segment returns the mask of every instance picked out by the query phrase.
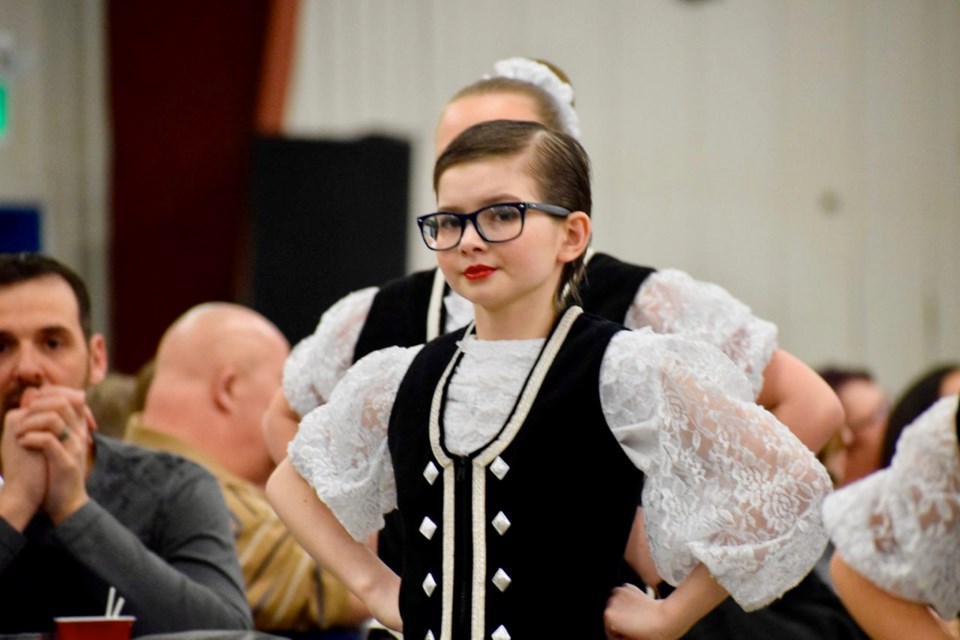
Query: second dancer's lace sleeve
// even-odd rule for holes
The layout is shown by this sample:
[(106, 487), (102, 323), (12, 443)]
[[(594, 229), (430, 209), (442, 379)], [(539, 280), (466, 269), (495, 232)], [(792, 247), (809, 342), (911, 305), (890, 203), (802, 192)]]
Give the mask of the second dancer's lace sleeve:
[(952, 619), (960, 610), (960, 456), (956, 432), (957, 395), (939, 400), (902, 432), (891, 465), (837, 491), (826, 499), (824, 506), (824, 521), (838, 552), (851, 567), (879, 587), (908, 600), (932, 605), (944, 619)]
[(711, 344), (722, 351), (737, 364), (750, 380), (754, 398), (759, 395), (763, 382), (763, 373), (777, 347), (777, 326), (756, 316), (749, 307), (717, 284), (700, 281), (677, 269), (664, 269), (649, 276), (641, 286), (625, 320), (625, 324), (632, 328), (649, 327), (658, 333), (679, 335)]
[(406, 348), (393, 347), (368, 354), (351, 368), (334, 390), (328, 402), (310, 412), (301, 422), (296, 436), (289, 446), (288, 452), (292, 464), (355, 539), (362, 541), (383, 527), (383, 515), (396, 508), (396, 489), (387, 438), (389, 420), (397, 390), (410, 363), (420, 347)]
[(371, 287), (354, 292), (339, 300), (323, 314), (314, 332), (297, 343), (285, 363), (283, 377), (284, 394), (290, 407), (302, 418), (314, 408), (324, 403), (352, 363), (356, 344), (369, 312), (370, 307), (378, 289)]
[(742, 372), (717, 350), (703, 343), (670, 336), (659, 336), (647, 331), (620, 332), (610, 343), (601, 372), (601, 399), (608, 423), (627, 454), (646, 475), (642, 499), (649, 545), (658, 572), (669, 584), (679, 584), (700, 562), (746, 611), (766, 606), (796, 584), (812, 569), (828, 541), (821, 520), (821, 502), (830, 489), (829, 476), (810, 451), (774, 416), (752, 401), (752, 390)]

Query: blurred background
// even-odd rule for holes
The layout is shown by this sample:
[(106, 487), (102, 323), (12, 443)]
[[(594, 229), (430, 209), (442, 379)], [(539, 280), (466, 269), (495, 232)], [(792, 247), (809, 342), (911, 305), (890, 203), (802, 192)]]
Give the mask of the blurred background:
[(868, 367), (887, 388), (899, 388), (918, 371), (960, 352), (960, 1), (939, 0), (458, 0), (0, 0), (0, 247), (40, 248), (77, 268), (94, 290), (95, 325), (107, 333), (115, 370), (135, 372), (151, 354), (162, 331), (174, 318), (196, 302), (214, 299), (244, 301), (272, 318), (294, 342), (312, 330), (324, 308), (346, 292), (433, 264), (415, 232), (414, 216), (432, 209), (433, 130), (441, 109), (457, 89), (490, 71), (494, 60), (515, 55), (547, 59), (572, 78), (585, 144), (594, 162), (595, 248), (636, 263), (684, 269), (697, 278), (718, 283), (779, 326), (781, 345), (815, 367), (834, 362)]

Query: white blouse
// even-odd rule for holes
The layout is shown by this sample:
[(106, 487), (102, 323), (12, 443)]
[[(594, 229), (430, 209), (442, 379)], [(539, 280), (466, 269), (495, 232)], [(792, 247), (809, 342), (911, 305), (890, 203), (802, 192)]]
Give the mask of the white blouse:
[[(827, 541), (821, 522), (821, 500), (830, 488), (829, 476), (807, 448), (770, 413), (752, 402), (753, 390), (742, 372), (717, 349), (699, 342), (657, 334), (649, 329), (619, 332), (611, 341), (602, 360), (599, 388), (602, 406), (608, 425), (630, 459), (646, 474), (643, 502), (651, 552), (661, 576), (676, 585), (701, 562), (745, 609), (765, 606), (801, 580), (817, 561)], [(356, 539), (361, 540), (383, 527), (383, 515), (396, 507), (396, 490), (387, 438), (388, 420), (400, 381), (420, 347), (392, 348), (372, 353), (358, 362), (334, 389), (328, 403), (306, 415), (289, 450), (291, 462)], [(466, 453), (485, 445), (500, 430), (544, 341), (482, 341), (469, 337), (462, 341), (464, 356), (451, 381), (445, 410), (446, 442), (456, 453)]]
[[(699, 281), (679, 270), (665, 269), (652, 273), (641, 285), (622, 323), (633, 329), (649, 327), (658, 333), (681, 335), (706, 342), (720, 349), (740, 367), (750, 380), (754, 398), (759, 394), (763, 380), (763, 372), (777, 346), (777, 326), (753, 315), (751, 309), (718, 285)], [(323, 403), (352, 363), (356, 344), (378, 288), (370, 287), (350, 294), (331, 306), (321, 318), (315, 332), (298, 343), (287, 360), (284, 373), (284, 392), (290, 406), (301, 416)], [(446, 332), (465, 326), (473, 317), (472, 304), (451, 291), (445, 296)]]
[(929, 604), (945, 619), (953, 619), (960, 611), (960, 451), (957, 440), (956, 421), (958, 396), (949, 396), (939, 400), (901, 433), (891, 465), (835, 492), (824, 502), (824, 521), (836, 548), (847, 563), (880, 588), (911, 601)]

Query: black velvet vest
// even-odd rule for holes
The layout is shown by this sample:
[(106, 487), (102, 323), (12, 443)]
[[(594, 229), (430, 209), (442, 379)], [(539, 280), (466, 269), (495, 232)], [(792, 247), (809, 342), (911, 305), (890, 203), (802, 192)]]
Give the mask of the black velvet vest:
[(512, 639), (555, 637), (584, 639), (604, 637), (602, 614), (612, 587), (619, 583), (618, 573), (636, 508), (641, 475), (620, 447), (603, 417), (598, 390), (601, 360), (611, 337), (624, 327), (585, 313), (575, 320), (550, 365), (550, 355), (540, 356), (548, 370), (531, 374), (530, 391), (540, 379), (542, 384), (527, 406), (522, 395), (510, 421), (491, 444), (469, 456), (453, 456), (443, 446), (443, 400), (437, 404), (439, 423), (429, 425), (435, 392), (449, 363), (455, 357), (462, 330), (433, 340), (418, 354), (404, 378), (390, 418), (389, 444), (397, 481), (398, 507), (404, 522), (404, 567), (400, 603), (405, 638), (424, 638), (429, 630), (436, 639), (490, 638), (502, 625)]
[[(433, 329), (437, 335), (443, 333), (446, 322), (441, 299), (432, 301), (433, 281), (436, 269), (414, 273), (384, 285), (376, 294), (355, 348), (354, 362), (373, 351), (392, 346), (414, 346), (426, 342), (428, 327), (428, 309), (431, 303), (439, 306), (438, 326)], [(596, 253), (588, 261), (585, 281), (581, 285), (581, 307), (586, 311), (621, 324), (641, 284), (656, 269), (626, 263), (604, 253)], [(448, 286), (438, 293), (442, 297), (449, 290)]]
[[(434, 287), (436, 268), (415, 273), (386, 284), (376, 294), (355, 348), (354, 362), (373, 351), (392, 346), (412, 346), (425, 343), (430, 329), (437, 336), (445, 331), (446, 321), (442, 298), (449, 290), (447, 286), (440, 288)], [(641, 284), (656, 269), (626, 263), (606, 254), (596, 253), (588, 260), (585, 280), (581, 285), (581, 306), (587, 311), (621, 324)], [(403, 529), (399, 514), (395, 511), (386, 515), (384, 527), (378, 537), (378, 555), (396, 572), (402, 575), (402, 559)], [(428, 310), (432, 304), (440, 311), (434, 319), (436, 325), (429, 328)]]
[(586, 276), (580, 287), (581, 293), (581, 306), (586, 311), (618, 323), (623, 323), (627, 312), (634, 299), (641, 284), (655, 269), (648, 267), (629, 264), (602, 253), (595, 253), (587, 264)]
[[(408, 347), (423, 344), (426, 340), (429, 308), (436, 269), (425, 270), (392, 281), (381, 287), (375, 295), (365, 323), (358, 338), (354, 353), (354, 362), (374, 351), (393, 346)], [(444, 324), (442, 300), (440, 300), (440, 327)]]

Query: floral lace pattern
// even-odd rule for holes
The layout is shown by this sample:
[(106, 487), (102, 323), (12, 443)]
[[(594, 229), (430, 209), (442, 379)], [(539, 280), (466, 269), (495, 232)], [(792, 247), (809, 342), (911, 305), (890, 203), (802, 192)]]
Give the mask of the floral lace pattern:
[(506, 341), (483, 341), (470, 337), (461, 342), (464, 358), (461, 367), (451, 381), (444, 421), (446, 442), (451, 452), (460, 455), (468, 454), (488, 444), (503, 426), (523, 387), (526, 378), (544, 344), (545, 339)]
[(323, 314), (314, 333), (300, 341), (293, 349), (284, 366), (283, 383), (284, 393), (291, 408), (301, 416), (305, 416), (309, 411), (326, 401), (333, 389), (353, 362), (354, 349), (378, 288), (372, 287), (354, 292), (339, 300)]
[[(697, 281), (682, 271), (667, 268), (650, 275), (640, 287), (623, 323), (630, 328), (650, 327), (657, 333), (678, 334), (710, 343), (723, 351), (741, 367), (753, 385), (753, 398), (760, 393), (763, 372), (776, 346), (776, 326), (754, 316), (748, 307), (717, 285)], [(337, 302), (322, 317), (314, 333), (295, 346), (286, 364), (284, 374), (284, 392), (291, 407), (302, 417), (325, 400), (351, 364), (356, 343), (378, 289), (368, 288), (353, 293)], [(456, 293), (450, 291), (444, 298), (447, 332), (464, 326), (473, 319), (472, 305)]]
[(824, 503), (824, 521), (838, 553), (854, 568), (877, 586), (906, 599), (932, 605), (945, 620), (956, 617), (960, 608), (960, 454), (956, 431), (957, 395), (939, 400), (901, 433), (891, 465), (835, 492)]
[(720, 349), (741, 368), (750, 380), (756, 398), (763, 384), (763, 372), (777, 346), (777, 330), (774, 324), (756, 317), (749, 307), (718, 285), (693, 279), (688, 273), (674, 269), (664, 269), (650, 275), (641, 286), (624, 322), (630, 328), (650, 327), (657, 333), (676, 334), (709, 343)]
[[(605, 415), (613, 433), (636, 465), (648, 474), (644, 496), (651, 547), (658, 567), (671, 582), (678, 582), (701, 561), (746, 609), (765, 604), (799, 581), (819, 558), (826, 540), (820, 520), (820, 500), (830, 486), (826, 473), (809, 451), (770, 414), (751, 402), (752, 390), (742, 373), (716, 349), (696, 342), (641, 331), (617, 333), (606, 352), (601, 369), (600, 392)], [(291, 461), (356, 539), (361, 540), (382, 527), (382, 515), (396, 507), (396, 492), (387, 441), (387, 426), (396, 390), (417, 349), (392, 348), (369, 355), (356, 364), (335, 389), (328, 404), (308, 414), (290, 448)], [(479, 341), (470, 336), (463, 341), (464, 358), (452, 379), (445, 414), (446, 444), (460, 454), (485, 445), (503, 424), (544, 341)]]
[[(647, 475), (642, 497), (651, 552), (661, 577), (676, 586), (698, 563), (702, 563), (746, 611), (762, 607), (799, 582), (821, 555), (827, 540), (820, 513), (822, 499), (830, 489), (829, 476), (810, 451), (771, 414), (752, 402), (752, 391), (743, 373), (719, 352), (698, 342), (657, 335), (645, 329), (617, 334), (605, 358), (601, 381), (601, 399), (609, 425), (630, 456)], [(644, 381), (626, 385), (623, 380)]]
[(364, 540), (383, 526), (383, 515), (396, 508), (396, 489), (387, 441), (387, 430), (394, 399), (406, 369), (421, 347), (408, 348), (392, 347), (368, 355), (356, 363), (333, 391), (328, 402), (308, 413), (301, 422), (297, 434), (288, 447), (289, 458), (296, 469), (315, 489), (319, 498), (326, 504), (355, 539)]

